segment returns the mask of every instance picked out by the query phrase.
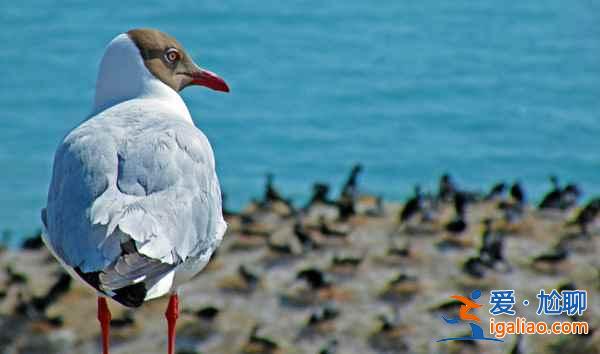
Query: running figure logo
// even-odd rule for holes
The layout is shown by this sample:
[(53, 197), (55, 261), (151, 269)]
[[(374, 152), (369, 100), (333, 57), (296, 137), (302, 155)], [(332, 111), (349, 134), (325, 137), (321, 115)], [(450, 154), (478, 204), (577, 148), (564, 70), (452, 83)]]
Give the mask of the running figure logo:
[(481, 290), (474, 290), (468, 298), (458, 295), (451, 296), (451, 298), (455, 299), (462, 303), (459, 312), (459, 318), (447, 318), (442, 315), (442, 319), (448, 324), (453, 325), (460, 323), (460, 321), (468, 322), (471, 328), (471, 336), (448, 338), (437, 340), (437, 342), (451, 341), (481, 340), (504, 342), (501, 340), (485, 336), (481, 327), (474, 322), (481, 323), (481, 319), (477, 316), (468, 312), (483, 306), (475, 301), (481, 296)]

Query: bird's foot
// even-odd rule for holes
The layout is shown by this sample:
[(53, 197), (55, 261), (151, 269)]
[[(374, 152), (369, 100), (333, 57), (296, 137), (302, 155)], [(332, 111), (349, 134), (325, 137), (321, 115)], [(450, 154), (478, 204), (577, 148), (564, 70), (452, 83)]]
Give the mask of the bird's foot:
[(179, 316), (179, 300), (177, 294), (172, 294), (169, 300), (168, 306), (165, 315), (168, 325), (168, 354), (174, 354), (175, 346), (175, 328), (176, 322)]
[(107, 302), (105, 297), (98, 297), (98, 320), (100, 323), (101, 328), (102, 344), (102, 354), (109, 354), (109, 329), (111, 318), (111, 314), (108, 307)]

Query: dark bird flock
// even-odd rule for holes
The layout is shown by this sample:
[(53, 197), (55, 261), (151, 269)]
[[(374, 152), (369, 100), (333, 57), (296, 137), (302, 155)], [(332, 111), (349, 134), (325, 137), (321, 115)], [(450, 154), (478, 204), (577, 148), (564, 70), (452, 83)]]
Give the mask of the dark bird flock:
[[(418, 184), (404, 204), (384, 202), (380, 196), (363, 193), (369, 189), (359, 182), (364, 166), (355, 165), (340, 188), (340, 195), (331, 197), (328, 183), (315, 182), (309, 200), (298, 207), (277, 188), (274, 174), (267, 174), (264, 194), (239, 212), (224, 208), (229, 228), (222, 244), (205, 269), (182, 291), (185, 296), (178, 325), (178, 353), (583, 353), (599, 353), (598, 317), (600, 282), (600, 265), (596, 251), (600, 234), (600, 198), (590, 198), (581, 205), (582, 190), (574, 184), (563, 185), (552, 175), (550, 189), (537, 205), (530, 205), (521, 181), (495, 183), (487, 192), (464, 190), (449, 173), (442, 176), (437, 191), (425, 191)], [(20, 250), (3, 249), (0, 255), (0, 353), (87, 353), (99, 351), (99, 332), (84, 319), (95, 316), (88, 291), (62, 271), (39, 240), (39, 235), (27, 239)], [(587, 289), (589, 307), (583, 318), (591, 323), (590, 335), (536, 336), (506, 336), (506, 343), (438, 343), (434, 341), (448, 334), (465, 334), (468, 328), (446, 328), (440, 317), (457, 313), (459, 307), (449, 300), (451, 295), (505, 288), (515, 289), (517, 295), (534, 302), (538, 289)], [(164, 300), (154, 300), (145, 307), (132, 310), (110, 305), (114, 315), (110, 322), (113, 337), (112, 353), (162, 353), (164, 346), (163, 325), (156, 314), (164, 309)], [(532, 307), (516, 306), (519, 316), (540, 320)], [(489, 314), (482, 309), (478, 315), (487, 320)]]

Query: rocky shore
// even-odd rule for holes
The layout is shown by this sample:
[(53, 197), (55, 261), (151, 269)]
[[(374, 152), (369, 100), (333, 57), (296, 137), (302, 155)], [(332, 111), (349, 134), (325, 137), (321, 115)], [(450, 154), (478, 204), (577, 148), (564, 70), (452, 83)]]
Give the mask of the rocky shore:
[[(386, 203), (377, 197), (356, 193), (351, 182), (336, 201), (329, 201), (326, 185), (315, 185), (313, 199), (301, 209), (293, 207), (275, 188), (271, 179), (267, 185), (264, 198), (251, 202), (240, 214), (226, 211), (229, 228), (222, 245), (205, 270), (186, 287), (181, 297), (183, 314), (178, 324), (178, 354), (213, 353), (558, 353), (588, 354), (600, 353), (600, 257), (600, 236), (591, 223), (585, 227), (576, 221), (583, 207), (540, 209), (503, 192), (480, 197), (454, 191), (448, 196), (419, 196), (416, 211), (408, 210), (411, 200), (404, 204)], [(100, 348), (95, 295), (65, 274), (37, 238), (31, 238), (22, 250), (0, 250), (0, 354), (98, 353)], [(458, 313), (458, 305), (449, 298), (456, 294), (467, 296), (474, 289), (481, 289), (483, 307), (475, 313), (482, 318), (484, 332), (489, 335), (489, 289), (515, 289), (517, 315), (535, 321), (589, 321), (590, 333), (586, 335), (507, 335), (502, 342), (452, 342), (436, 343), (437, 339), (470, 333), (467, 325), (449, 326), (442, 321), (442, 316), (451, 317)], [(165, 353), (166, 349), (165, 299), (159, 299), (132, 310), (112, 303), (111, 353)], [(541, 289), (587, 289), (588, 307), (582, 317), (536, 316), (536, 294)], [(526, 298), (533, 304), (526, 307), (520, 302)]]

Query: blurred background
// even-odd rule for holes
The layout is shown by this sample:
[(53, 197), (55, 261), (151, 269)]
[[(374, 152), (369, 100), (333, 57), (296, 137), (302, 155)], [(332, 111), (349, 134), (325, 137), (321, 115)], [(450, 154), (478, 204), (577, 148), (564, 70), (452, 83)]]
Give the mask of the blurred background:
[[(95, 303), (88, 289), (65, 273), (45, 248), (40, 237), (40, 209), (45, 205), (54, 151), (67, 132), (84, 120), (91, 110), (98, 65), (107, 43), (118, 34), (137, 27), (155, 27), (176, 37), (200, 65), (221, 75), (232, 89), (229, 95), (192, 87), (182, 93), (194, 119), (212, 143), (226, 203), (227, 235), (206, 269), (184, 289), (178, 333), (178, 354), (223, 353), (276, 353), (363, 354), (367, 353), (508, 354), (600, 354), (600, 157), (600, 2), (591, 0), (455, 1), (265, 1), (103, 1), (90, 4), (72, 1), (2, 1), (0, 7), (0, 354), (86, 354), (100, 351)], [(441, 319), (458, 315), (459, 304), (449, 296), (470, 294), (475, 289), (483, 290), (478, 313), (488, 336), (489, 289), (515, 289), (517, 314), (531, 320), (589, 321), (589, 335), (507, 336), (504, 343), (462, 342), (436, 343), (437, 338), (468, 335), (469, 326), (448, 326)], [(163, 298), (133, 311), (111, 303), (113, 354), (164, 353), (166, 345)], [(588, 290), (588, 307), (583, 316), (536, 316), (538, 290)]]
[(535, 201), (549, 188), (548, 174), (557, 174), (563, 182), (577, 181), (587, 196), (599, 192), (600, 110), (600, 3), (593, 1), (533, 0), (499, 4), (495, 1), (377, 1), (306, 1), (282, 4), (278, 1), (246, 2), (149, 1), (145, 2), (108, 1), (96, 3), (45, 1), (1, 2), (0, 7), (0, 76), (2, 80), (0, 94), (0, 229), (11, 229), (16, 237), (35, 230), (39, 224), (39, 211), (45, 202), (55, 148), (67, 132), (83, 120), (91, 109), (98, 64), (106, 44), (118, 34), (136, 27), (155, 27), (176, 36), (200, 64), (225, 78), (233, 90), (228, 96), (194, 87), (182, 93), (196, 122), (212, 142), (229, 208), (239, 209), (250, 197), (259, 195), (267, 172), (274, 172), (278, 184), (297, 203), (308, 199), (311, 181), (341, 182), (353, 162), (364, 164), (364, 189), (396, 201), (411, 194), (414, 182), (432, 187), (440, 174), (448, 170), (463, 187), (478, 188), (500, 179), (521, 180)]

